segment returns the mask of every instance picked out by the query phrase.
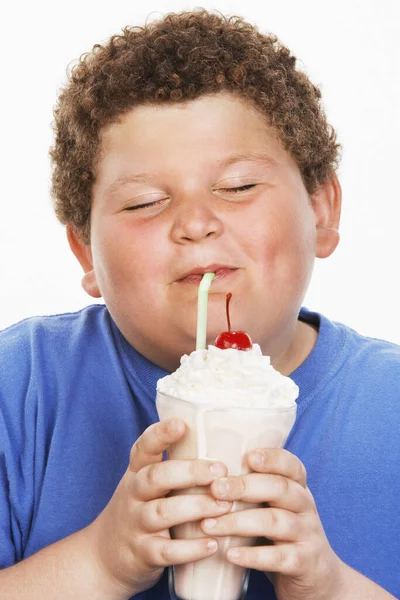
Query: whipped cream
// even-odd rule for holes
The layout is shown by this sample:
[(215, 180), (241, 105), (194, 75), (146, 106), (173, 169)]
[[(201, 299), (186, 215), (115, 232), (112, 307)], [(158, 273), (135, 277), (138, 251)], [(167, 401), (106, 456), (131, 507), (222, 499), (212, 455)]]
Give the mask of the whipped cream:
[(197, 350), (188, 355), (182, 356), (180, 367), (173, 373), (160, 379), (157, 384), (157, 391), (193, 403), (206, 405), (217, 404), (224, 407), (255, 407), (259, 408), (280, 407), (290, 407), (294, 405), (299, 393), (299, 387), (288, 377), (284, 376), (273, 368), (270, 362), (270, 357), (263, 356), (259, 345), (254, 343), (252, 349), (244, 351), (233, 349), (223, 349), (210, 345), (207, 350)]

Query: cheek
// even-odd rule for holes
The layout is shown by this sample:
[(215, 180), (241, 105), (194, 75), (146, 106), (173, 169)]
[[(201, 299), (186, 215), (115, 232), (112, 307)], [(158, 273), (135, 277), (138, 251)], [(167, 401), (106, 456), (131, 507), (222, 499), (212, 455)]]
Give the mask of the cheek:
[(166, 268), (162, 258), (167, 254), (159, 228), (155, 228), (150, 222), (138, 224), (127, 221), (118, 223), (113, 219), (109, 224), (105, 223), (102, 228), (98, 228), (94, 240), (96, 260), (95, 264), (96, 272), (103, 281), (108, 281), (121, 287), (131, 287), (138, 282), (152, 279), (159, 272)]
[(276, 210), (272, 210), (261, 218), (254, 219), (246, 234), (243, 238), (249, 256), (260, 263), (264, 269), (278, 271), (283, 278), (303, 279), (308, 273), (315, 257), (315, 231), (313, 214), (311, 209), (302, 211), (296, 210), (281, 209), (277, 206)]

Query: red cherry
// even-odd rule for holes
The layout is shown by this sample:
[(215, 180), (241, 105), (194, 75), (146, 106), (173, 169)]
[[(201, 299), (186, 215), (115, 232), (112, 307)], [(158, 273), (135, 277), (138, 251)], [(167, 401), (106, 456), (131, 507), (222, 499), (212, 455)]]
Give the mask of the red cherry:
[(248, 350), (252, 348), (252, 341), (249, 335), (243, 331), (226, 331), (228, 332), (223, 332), (218, 335), (215, 342), (215, 346), (221, 349), (226, 349), (231, 348), (239, 350)]
[(240, 350), (248, 350), (252, 348), (252, 341), (249, 335), (243, 331), (231, 331), (230, 319), (229, 312), (229, 304), (232, 296), (231, 292), (226, 295), (226, 311), (228, 326), (228, 331), (220, 333), (217, 337), (215, 341), (215, 346), (221, 349), (228, 349), (230, 348)]

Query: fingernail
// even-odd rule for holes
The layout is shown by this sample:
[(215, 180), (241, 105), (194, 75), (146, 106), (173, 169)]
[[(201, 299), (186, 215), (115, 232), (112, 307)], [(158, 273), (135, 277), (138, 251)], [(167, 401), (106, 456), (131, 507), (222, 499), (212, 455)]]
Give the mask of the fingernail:
[(182, 424), (179, 421), (173, 420), (169, 422), (167, 428), (169, 433), (173, 435), (180, 432), (182, 428)]
[(251, 457), (252, 462), (257, 465), (261, 465), (262, 464), (264, 460), (264, 456), (263, 453), (257, 451), (252, 454)]
[(225, 471), (224, 466), (220, 463), (212, 463), (209, 468), (215, 477), (220, 477), (224, 475), (225, 475)]
[(219, 494), (224, 495), (226, 495), (227, 494), (229, 489), (229, 485), (226, 479), (222, 478), (221, 477), (214, 485), (216, 486), (216, 490)]
[(207, 546), (208, 550), (213, 551), (217, 550), (218, 544), (216, 540), (211, 540), (207, 542)]
[(220, 508), (225, 509), (229, 508), (231, 504), (231, 503), (227, 501), (217, 500), (216, 499), (216, 503)]
[(238, 550), (236, 549), (229, 549), (227, 552), (227, 558), (232, 561), (234, 562), (240, 559), (240, 554)]
[(217, 522), (215, 519), (206, 519), (204, 522), (204, 527), (207, 529), (212, 529), (216, 526)]

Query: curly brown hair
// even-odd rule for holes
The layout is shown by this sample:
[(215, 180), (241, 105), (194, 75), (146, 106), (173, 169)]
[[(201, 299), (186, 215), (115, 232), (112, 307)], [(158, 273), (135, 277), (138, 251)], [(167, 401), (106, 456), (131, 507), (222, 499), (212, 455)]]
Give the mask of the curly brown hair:
[(207, 94), (228, 92), (252, 102), (276, 131), (282, 144), (296, 161), (308, 192), (311, 196), (319, 186), (329, 180), (337, 167), (340, 147), (334, 130), (328, 123), (320, 101), (321, 93), (296, 66), (296, 57), (273, 35), (260, 33), (258, 29), (237, 16), (230, 17), (200, 9), (193, 11), (167, 15), (142, 27), (126, 27), (121, 34), (112, 36), (106, 44), (94, 46), (91, 52), (83, 55), (71, 70), (67, 84), (60, 93), (54, 112), (55, 141), (50, 151), (53, 169), (52, 178), (52, 194), (57, 217), (64, 224), (70, 224), (88, 244), (90, 240), (91, 191), (96, 175), (96, 162), (99, 157), (102, 129), (139, 104), (185, 102)]

